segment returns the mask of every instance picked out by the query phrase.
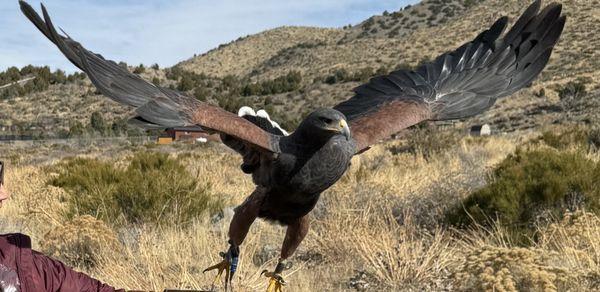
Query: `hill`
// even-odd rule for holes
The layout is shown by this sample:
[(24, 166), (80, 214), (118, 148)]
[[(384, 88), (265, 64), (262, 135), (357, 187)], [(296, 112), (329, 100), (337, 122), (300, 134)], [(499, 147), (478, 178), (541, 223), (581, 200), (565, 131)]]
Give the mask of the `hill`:
[[(246, 104), (270, 109), (286, 128), (293, 128), (302, 116), (316, 107), (332, 105), (351, 96), (351, 89), (374, 76), (398, 68), (411, 68), (469, 40), (500, 16), (507, 15), (512, 19), (521, 13), (530, 1), (501, 0), (466, 1), (457, 0), (430, 0), (393, 12), (383, 12), (356, 25), (339, 28), (283, 27), (242, 38), (163, 70), (146, 69), (143, 75), (155, 83), (186, 91), (202, 100), (207, 100), (233, 111), (238, 107)], [(600, 38), (596, 36), (600, 21), (599, 1), (567, 0), (562, 2), (569, 18), (565, 31), (547, 68), (531, 87), (506, 100), (501, 100), (495, 108), (484, 115), (466, 123), (490, 122), (498, 130), (509, 131), (535, 128), (550, 123), (596, 123), (600, 120), (598, 112), (598, 94), (600, 75)], [(46, 109), (61, 109), (61, 121), (76, 120), (84, 121), (91, 114), (87, 104), (65, 101), (90, 90), (89, 82), (83, 81), (68, 97), (56, 98), (64, 90), (52, 85), (44, 92), (2, 100), (0, 106), (16, 111), (27, 103), (39, 107), (40, 114), (21, 116), (13, 114), (0, 116), (0, 124), (12, 123), (16, 120), (23, 124), (37, 125), (40, 117), (55, 116)], [(91, 94), (89, 101), (110, 120), (124, 117), (127, 111), (109, 102), (100, 102), (98, 96)], [(589, 92), (592, 98), (580, 98)], [(570, 93), (569, 88), (575, 88), (575, 94)]]

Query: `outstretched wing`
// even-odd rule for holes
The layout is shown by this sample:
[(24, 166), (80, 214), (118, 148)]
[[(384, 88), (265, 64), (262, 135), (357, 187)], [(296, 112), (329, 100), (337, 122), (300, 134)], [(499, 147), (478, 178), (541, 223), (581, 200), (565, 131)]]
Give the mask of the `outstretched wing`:
[(103, 94), (120, 103), (137, 108), (135, 111), (138, 116), (132, 119), (135, 124), (147, 128), (163, 128), (198, 125), (207, 130), (214, 131), (241, 141), (252, 149), (276, 153), (279, 152), (279, 137), (265, 131), (249, 121), (243, 118), (219, 108), (186, 96), (174, 90), (158, 87), (144, 80), (112, 61), (104, 59), (101, 55), (90, 52), (67, 35), (63, 36), (57, 32), (44, 6), (42, 4), (43, 20), (30, 5), (20, 0), (20, 6), (23, 13), (47, 38), (51, 40), (72, 63), (86, 73), (92, 82)]
[(541, 0), (536, 1), (530, 5), (509, 31), (501, 38), (508, 21), (506, 17), (499, 18), (488, 30), (482, 32), (472, 41), (455, 50), (441, 55), (432, 62), (420, 66), (416, 71), (402, 70), (395, 71), (387, 75), (373, 78), (367, 83), (355, 89), (355, 96), (339, 104), (334, 108), (345, 114), (348, 120), (359, 151), (408, 127), (425, 120), (445, 120), (465, 118), (481, 113), (491, 107), (497, 99), (512, 94), (525, 86), (538, 76), (549, 60), (552, 50), (564, 28), (566, 17), (561, 15), (562, 8), (560, 4), (550, 4), (540, 12)]

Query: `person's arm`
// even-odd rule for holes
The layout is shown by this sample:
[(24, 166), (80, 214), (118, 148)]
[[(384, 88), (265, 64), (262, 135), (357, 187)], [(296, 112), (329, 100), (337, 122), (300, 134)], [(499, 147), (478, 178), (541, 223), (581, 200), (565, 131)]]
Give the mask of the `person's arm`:
[(39, 281), (37, 287), (45, 287), (45, 291), (68, 292), (72, 291), (91, 292), (113, 292), (118, 291), (123, 292), (126, 290), (118, 290), (99, 281), (85, 274), (73, 270), (65, 265), (61, 262), (53, 259), (38, 252), (32, 250), (32, 256), (35, 269), (34, 274), (34, 281)]

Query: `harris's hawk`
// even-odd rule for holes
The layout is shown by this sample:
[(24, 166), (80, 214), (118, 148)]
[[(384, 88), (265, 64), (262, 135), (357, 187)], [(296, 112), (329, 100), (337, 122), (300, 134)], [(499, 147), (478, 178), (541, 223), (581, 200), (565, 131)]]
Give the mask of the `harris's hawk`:
[(67, 35), (57, 33), (44, 6), (42, 19), (25, 1), (20, 1), (22, 11), (45, 36), (53, 42), (68, 59), (85, 73), (101, 93), (120, 103), (134, 107), (137, 115), (131, 121), (145, 128), (162, 128), (197, 125), (221, 135), (222, 141), (243, 156), (242, 170), (252, 176), (257, 189), (237, 208), (229, 228), (229, 250), (222, 253), (223, 261), (209, 269), (218, 269), (219, 274), (226, 272), (226, 283), (231, 280), (237, 266), (239, 249), (256, 217), (276, 221), (287, 226), (279, 261), (274, 271), (266, 273), (270, 280), (269, 291), (279, 291), (284, 281), (280, 274), (287, 260), (294, 252), (308, 232), (309, 224), (307, 216), (317, 202), (321, 193), (334, 184), (346, 171), (352, 157), (378, 142), (408, 127), (427, 120), (446, 120), (466, 118), (480, 113), (490, 108), (498, 98), (511, 95), (534, 80), (545, 67), (564, 27), (566, 18), (560, 4), (551, 4), (540, 10), (542, 1), (538, 0), (529, 6), (508, 32), (503, 34), (508, 22), (508, 17), (499, 18), (491, 27), (457, 49), (446, 53), (414, 70), (398, 70), (386, 75), (373, 78), (367, 83), (356, 88), (354, 96), (332, 108), (319, 109), (309, 114), (291, 135), (282, 130), (263, 112), (254, 113), (250, 108), (242, 108), (237, 115), (173, 90), (159, 87), (145, 81), (117, 64), (89, 51)]

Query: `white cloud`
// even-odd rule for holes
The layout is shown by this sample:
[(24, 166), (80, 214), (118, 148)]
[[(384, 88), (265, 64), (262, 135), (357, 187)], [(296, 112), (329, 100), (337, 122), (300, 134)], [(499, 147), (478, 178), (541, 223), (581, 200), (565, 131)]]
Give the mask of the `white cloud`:
[[(298, 25), (336, 27), (359, 22), (374, 14), (378, 14), (385, 10), (396, 10), (416, 0), (315, 0), (293, 1), (269, 0), (152, 0), (44, 0), (45, 4), (56, 25), (62, 28), (89, 49), (116, 61), (125, 61), (130, 64), (147, 64), (158, 63), (162, 66), (169, 66), (239, 37), (284, 25)], [(10, 66), (39, 65), (49, 65), (53, 68), (61, 68), (71, 71), (76, 70), (28, 21), (19, 11), (17, 0), (2, 0), (0, 4), (0, 71)], [(39, 7), (39, 0), (29, 0), (31, 6)]]

